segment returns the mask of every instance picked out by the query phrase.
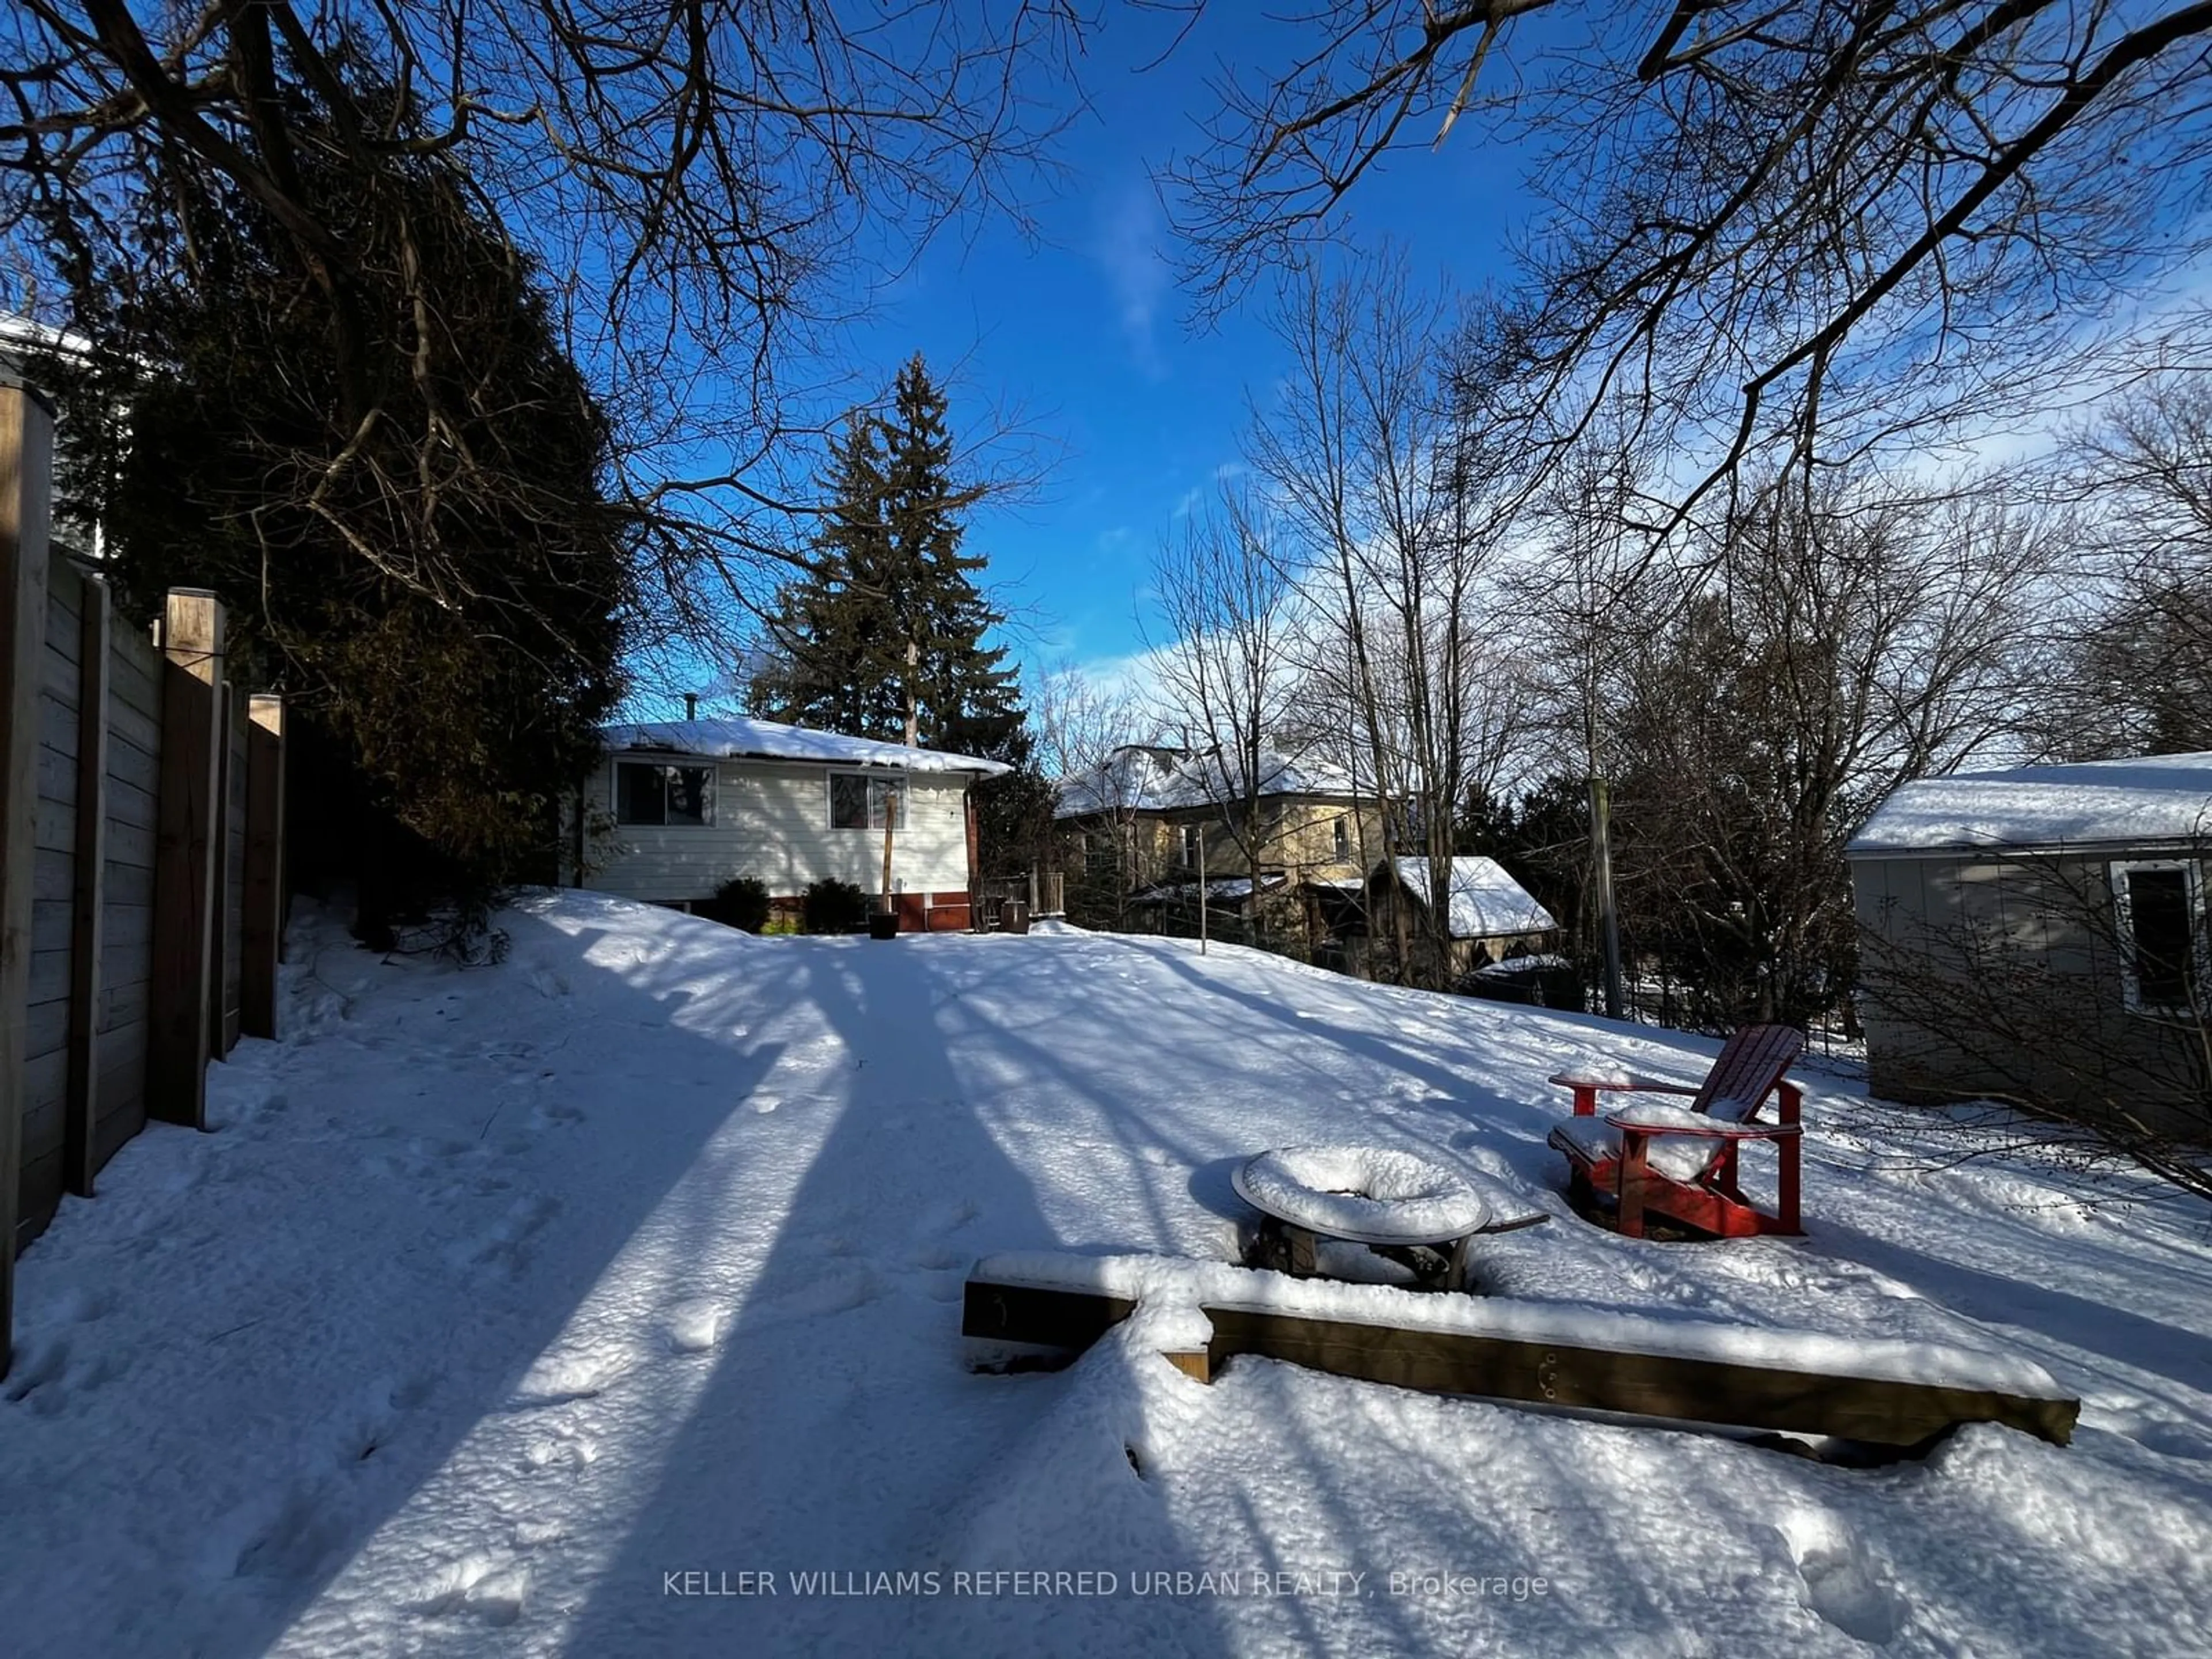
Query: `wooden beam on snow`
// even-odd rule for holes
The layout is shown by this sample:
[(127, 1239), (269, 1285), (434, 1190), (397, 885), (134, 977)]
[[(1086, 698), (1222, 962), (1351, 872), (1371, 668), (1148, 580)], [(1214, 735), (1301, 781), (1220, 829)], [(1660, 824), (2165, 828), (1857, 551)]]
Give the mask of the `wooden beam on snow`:
[[(1366, 1322), (1206, 1302), (1200, 1306), (1213, 1329), (1200, 1364), (1189, 1356), (1170, 1356), (1181, 1369), (1207, 1381), (1231, 1358), (1243, 1353), (1277, 1359), (1336, 1375), (1430, 1392), (1469, 1395), (1507, 1402), (1618, 1413), (1698, 1425), (1727, 1426), (1839, 1438), (1890, 1447), (1915, 1447), (1960, 1424), (1990, 1421), (2065, 1445), (2078, 1414), (2078, 1401), (2016, 1395), (1988, 1389), (1686, 1357), (1680, 1354)], [(1097, 1292), (970, 1278), (965, 1290), (963, 1335), (1079, 1352), (1134, 1310), (1134, 1301)], [(1768, 1334), (1786, 1346), (1788, 1333)]]

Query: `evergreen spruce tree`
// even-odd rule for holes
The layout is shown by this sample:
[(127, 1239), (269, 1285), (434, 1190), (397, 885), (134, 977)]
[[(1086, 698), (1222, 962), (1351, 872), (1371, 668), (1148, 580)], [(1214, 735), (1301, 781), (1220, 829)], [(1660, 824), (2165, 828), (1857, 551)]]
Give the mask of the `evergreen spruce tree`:
[(983, 868), (991, 874), (1026, 868), (1049, 820), (1049, 791), (1035, 768), (1016, 676), (1004, 647), (985, 646), (984, 636), (1003, 619), (975, 580), (987, 561), (962, 552), (965, 515), (983, 491), (956, 481), (946, 398), (918, 354), (897, 374), (890, 414), (856, 413), (833, 447), (824, 487), (827, 503), (810, 575), (784, 590), (778, 660), (752, 680), (747, 706), (760, 716), (855, 735), (1006, 761), (1017, 770), (980, 788), (977, 800)]

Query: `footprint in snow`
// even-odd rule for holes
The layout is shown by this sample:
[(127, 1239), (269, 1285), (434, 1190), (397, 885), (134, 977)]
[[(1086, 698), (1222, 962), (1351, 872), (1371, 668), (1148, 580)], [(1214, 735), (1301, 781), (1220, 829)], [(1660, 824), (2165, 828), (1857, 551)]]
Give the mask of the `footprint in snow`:
[(800, 1288), (773, 1299), (768, 1305), (775, 1317), (831, 1315), (859, 1309), (881, 1298), (885, 1288), (877, 1275), (864, 1266), (854, 1265), (824, 1273)]
[(621, 1352), (590, 1352), (544, 1356), (532, 1364), (515, 1389), (511, 1408), (520, 1410), (537, 1409), (599, 1396), (629, 1371), (633, 1362)]
[[(228, 1554), (228, 1570), (216, 1575), (234, 1578), (297, 1581), (310, 1577), (344, 1540), (343, 1506), (328, 1500), (328, 1495), (309, 1487), (297, 1487), (246, 1507), (218, 1524), (214, 1548), (217, 1563)], [(234, 1551), (228, 1547), (228, 1540), (242, 1539)]]
[(727, 1310), (722, 1304), (706, 1298), (678, 1303), (668, 1310), (664, 1326), (669, 1347), (678, 1353), (702, 1352), (712, 1349), (720, 1340), (727, 1323)]
[(527, 1243), (560, 1212), (559, 1200), (542, 1194), (518, 1199), (509, 1205), (499, 1222), (475, 1238), (461, 1241), (447, 1250), (447, 1260), (455, 1267), (481, 1266), (496, 1267), (513, 1275), (526, 1267), (532, 1255)]
[(598, 1460), (597, 1443), (589, 1437), (572, 1431), (557, 1430), (554, 1434), (542, 1437), (532, 1442), (520, 1462), (525, 1473), (537, 1473), (557, 1466), (580, 1471), (588, 1468)]
[(1810, 1611), (1856, 1640), (1876, 1646), (1894, 1639), (1906, 1621), (1907, 1610), (1901, 1597), (1885, 1583), (1876, 1563), (1850, 1528), (1838, 1516), (1822, 1510), (1803, 1510), (1787, 1518), (1778, 1528), (1802, 1578), (1801, 1601)]
[(489, 1554), (475, 1553), (448, 1565), (435, 1574), (413, 1604), (413, 1610), (428, 1617), (473, 1616), (496, 1626), (514, 1623), (522, 1613), (531, 1580), (530, 1568), (520, 1562), (501, 1563)]
[(70, 1346), (66, 1337), (49, 1340), (29, 1355), (20, 1358), (0, 1395), (9, 1404), (28, 1404), (28, 1408), (39, 1415), (52, 1415), (66, 1403), (68, 1391), (64, 1385), (69, 1369)]

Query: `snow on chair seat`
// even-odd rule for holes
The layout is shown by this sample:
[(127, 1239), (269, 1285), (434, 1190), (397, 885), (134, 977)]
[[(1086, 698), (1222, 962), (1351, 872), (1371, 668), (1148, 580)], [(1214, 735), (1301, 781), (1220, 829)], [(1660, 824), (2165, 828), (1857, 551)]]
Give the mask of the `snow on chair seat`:
[[(1803, 1048), (1803, 1035), (1790, 1026), (1742, 1027), (1729, 1039), (1703, 1083), (1696, 1085), (1640, 1078), (1559, 1073), (1549, 1080), (1573, 1091), (1572, 1118), (1552, 1130), (1547, 1141), (1567, 1156), (1572, 1195), (1587, 1212), (1601, 1196), (1612, 1200), (1621, 1234), (1641, 1237), (1647, 1210), (1690, 1228), (1720, 1237), (1800, 1233), (1802, 1091), (1784, 1075)], [(1738, 1180), (1739, 1147), (1746, 1140), (1772, 1140), (1778, 1159), (1777, 1213), (1762, 1212), (1744, 1193)], [(1644, 1101), (1598, 1115), (1596, 1097), (1604, 1092), (1690, 1097), (1688, 1107)], [(1779, 1123), (1762, 1123), (1757, 1115), (1770, 1095), (1778, 1098)]]
[[(1672, 1180), (1686, 1182), (1698, 1179), (1722, 1149), (1723, 1142), (1708, 1134), (1676, 1134), (1655, 1140), (1648, 1154), (1649, 1167)], [(1592, 1165), (1620, 1160), (1623, 1131), (1605, 1119), (1577, 1117), (1553, 1129), (1548, 1143)]]

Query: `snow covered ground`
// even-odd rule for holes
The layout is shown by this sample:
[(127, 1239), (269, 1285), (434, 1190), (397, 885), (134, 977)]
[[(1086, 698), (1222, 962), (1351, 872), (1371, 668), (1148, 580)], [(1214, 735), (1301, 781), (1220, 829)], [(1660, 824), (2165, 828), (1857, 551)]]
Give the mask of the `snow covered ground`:
[[(295, 930), (288, 1041), (242, 1045), (211, 1083), (217, 1133), (149, 1129), (22, 1259), (17, 1362), (0, 1395), (0, 1650), (9, 1655), (994, 1653), (2096, 1654), (2203, 1653), (2212, 1589), (2212, 1250), (2201, 1212), (2159, 1200), (2124, 1206), (2014, 1163), (1933, 1170), (1850, 1084), (1810, 1073), (1807, 1240), (1704, 1246), (1624, 1242), (1565, 1215), (1545, 1134), (1567, 1105), (1545, 1076), (1581, 1061), (1697, 1076), (1712, 1044), (1613, 1033), (1599, 1021), (1375, 988), (1235, 949), (1085, 935), (766, 941), (599, 896), (560, 894), (512, 915), (513, 956), (490, 970), (379, 961), (313, 915)], [(1965, 1430), (1924, 1462), (1842, 1470), (1719, 1438), (1437, 1399), (1242, 1358), (1210, 1388), (1176, 1374), (1128, 1327), (1059, 1375), (973, 1376), (957, 1329), (965, 1269), (997, 1251), (1231, 1254), (1234, 1164), (1267, 1146), (1350, 1139), (1421, 1152), (1554, 1224), (1488, 1242), (1486, 1277), (1520, 1300), (2002, 1350), (2039, 1362), (2085, 1402), (2071, 1449), (1992, 1427)]]

